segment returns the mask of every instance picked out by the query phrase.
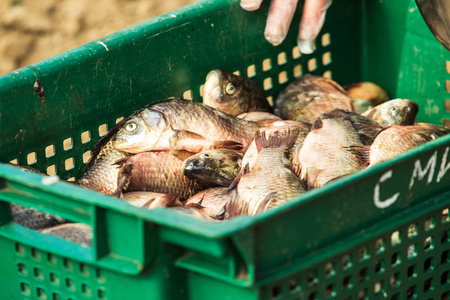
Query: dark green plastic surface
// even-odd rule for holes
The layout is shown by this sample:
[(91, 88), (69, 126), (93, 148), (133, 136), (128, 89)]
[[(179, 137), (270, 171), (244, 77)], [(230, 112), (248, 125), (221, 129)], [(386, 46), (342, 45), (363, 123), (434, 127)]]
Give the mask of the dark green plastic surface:
[[(218, 224), (210, 224), (164, 209), (147, 211), (62, 181), (45, 186), (40, 175), (26, 173), (4, 164), (0, 166), (0, 296), (6, 299), (365, 299), (447, 299), (449, 287), (449, 224), (446, 209), (450, 207), (450, 137), (445, 137), (417, 148), (393, 160), (355, 174), (313, 191), (282, 207), (252, 218), (244, 217)], [(433, 38), (412, 1), (335, 0), (329, 11), (314, 54), (299, 56), (295, 43), (297, 31), (294, 25), (285, 42), (276, 48), (264, 41), (263, 34), (269, 0), (256, 12), (245, 12), (239, 6), (239, 0), (219, 1), (207, 0), (136, 25), (78, 48), (0, 77), (0, 161), (27, 164), (52, 174), (55, 170), (62, 179), (79, 178), (92, 146), (118, 119), (153, 101), (172, 96), (186, 96), (200, 102), (200, 88), (211, 68), (222, 68), (248, 75), (264, 87), (272, 99), (295, 77), (306, 73), (325, 74), (343, 85), (364, 80), (371, 80), (386, 88), (391, 97), (411, 98), (419, 103), (419, 120), (441, 124), (450, 120), (450, 53)], [(91, 225), (95, 234), (91, 249), (26, 229), (11, 221), (8, 202), (26, 205)], [(37, 78), (46, 95), (33, 90)], [(299, 24), (301, 6), (292, 22)]]

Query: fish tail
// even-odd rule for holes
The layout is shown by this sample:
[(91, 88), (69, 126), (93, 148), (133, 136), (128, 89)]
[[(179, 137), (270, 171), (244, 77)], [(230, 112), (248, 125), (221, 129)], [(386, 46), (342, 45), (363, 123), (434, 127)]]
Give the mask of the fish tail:
[(273, 132), (271, 135), (267, 136), (265, 130), (260, 130), (255, 133), (255, 141), (258, 152), (262, 149), (267, 148), (280, 148), (289, 149), (293, 147), (298, 136), (299, 132), (299, 128), (289, 128), (287, 129)]

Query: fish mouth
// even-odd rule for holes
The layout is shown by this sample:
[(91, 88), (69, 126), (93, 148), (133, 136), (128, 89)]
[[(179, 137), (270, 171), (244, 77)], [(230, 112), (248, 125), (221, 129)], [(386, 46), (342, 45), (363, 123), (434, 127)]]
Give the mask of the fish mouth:
[(116, 144), (121, 144), (127, 141), (125, 138), (119, 137), (114, 137), (112, 140), (113, 143)]
[(189, 160), (191, 161), (186, 161), (186, 163), (184, 167), (184, 172), (185, 176), (187, 173), (188, 175), (195, 174), (199, 174), (206, 170), (203, 162), (198, 160)]
[(217, 101), (221, 102), (220, 101), (220, 99), (223, 98), (223, 93), (220, 84), (221, 79), (223, 78), (222, 73), (218, 70), (213, 70), (208, 73), (208, 74), (206, 78), (205, 87), (204, 89), (205, 93), (204, 99), (204, 103), (208, 105)]

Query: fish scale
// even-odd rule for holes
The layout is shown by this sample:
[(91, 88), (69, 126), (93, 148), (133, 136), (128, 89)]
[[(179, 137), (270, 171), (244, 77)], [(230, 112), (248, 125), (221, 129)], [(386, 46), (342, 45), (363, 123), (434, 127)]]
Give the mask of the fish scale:
[(261, 127), (253, 122), (240, 119), (209, 107), (205, 105), (188, 100), (178, 99), (174, 100), (164, 101), (150, 106), (151, 109), (158, 111), (164, 114), (165, 118), (170, 121), (171, 128), (175, 130), (180, 129), (194, 132), (211, 139), (220, 140), (230, 140), (240, 142), (246, 147), (253, 136), (255, 131)]
[(114, 163), (119, 160), (129, 156), (126, 152), (119, 151), (112, 146), (112, 142), (110, 140), (106, 145), (101, 148), (98, 155), (93, 154), (92, 159), (93, 161), (91, 166), (87, 168), (86, 173), (76, 182), (81, 186), (98, 191), (98, 192), (106, 194), (112, 194), (117, 188), (117, 180), (119, 169)]
[[(278, 131), (274, 131), (264, 128), (259, 131), (255, 134), (255, 140), (258, 151), (257, 159), (252, 170), (247, 173), (243, 172), (237, 180), (236, 195), (226, 206), (226, 210), (227, 218), (237, 216), (243, 214), (254, 215), (265, 210), (281, 205), (305, 192), (302, 183), (293, 172), (290, 161), (287, 157), (287, 153), (295, 142), (299, 134), (299, 128), (294, 128), (284, 127)], [(266, 131), (270, 134), (266, 137)]]
[[(353, 173), (363, 168), (356, 156), (346, 148), (352, 145), (363, 145), (356, 131), (353, 127), (350, 121), (338, 118), (335, 119), (325, 119), (317, 121), (305, 139), (298, 155), (295, 155), (292, 162), (297, 175), (303, 180), (307, 181), (309, 186), (315, 188), (322, 186), (331, 180), (341, 176)], [(321, 125), (316, 125), (318, 121)]]
[(433, 125), (426, 128), (427, 124), (422, 124), (420, 125), (405, 126), (399, 125), (392, 125), (381, 132), (375, 139), (372, 145), (364, 146), (352, 146), (351, 151), (360, 159), (362, 163), (370, 167), (381, 162), (392, 158), (406, 151), (444, 135), (450, 133), (450, 129), (442, 126)]
[(155, 152), (149, 152), (141, 153), (119, 161), (122, 166), (129, 164), (133, 164), (129, 185), (125, 188), (126, 192), (137, 191), (147, 191), (161, 193), (175, 193), (183, 200), (193, 195), (203, 189), (201, 185), (183, 175), (182, 166), (184, 160), (193, 154), (186, 151), (178, 151), (174, 153), (167, 151), (157, 151)]
[(280, 93), (275, 102), (275, 114), (284, 119), (286, 119), (311, 123), (318, 117), (334, 109), (340, 109), (353, 111), (351, 99), (339, 84), (330, 79), (322, 77), (307, 75), (300, 77), (290, 84)]

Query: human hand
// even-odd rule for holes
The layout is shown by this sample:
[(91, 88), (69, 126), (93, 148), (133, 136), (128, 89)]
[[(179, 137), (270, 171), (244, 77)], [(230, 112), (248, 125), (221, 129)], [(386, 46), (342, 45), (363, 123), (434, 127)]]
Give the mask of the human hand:
[[(326, 12), (332, 1), (333, 0), (305, 0), (297, 41), (300, 51), (305, 54), (309, 54), (315, 51), (315, 41), (324, 23)], [(285, 38), (297, 6), (298, 0), (272, 0), (270, 6), (264, 35), (269, 42), (275, 46), (281, 44)], [(240, 4), (242, 8), (249, 11), (258, 10), (263, 0), (241, 0)]]

